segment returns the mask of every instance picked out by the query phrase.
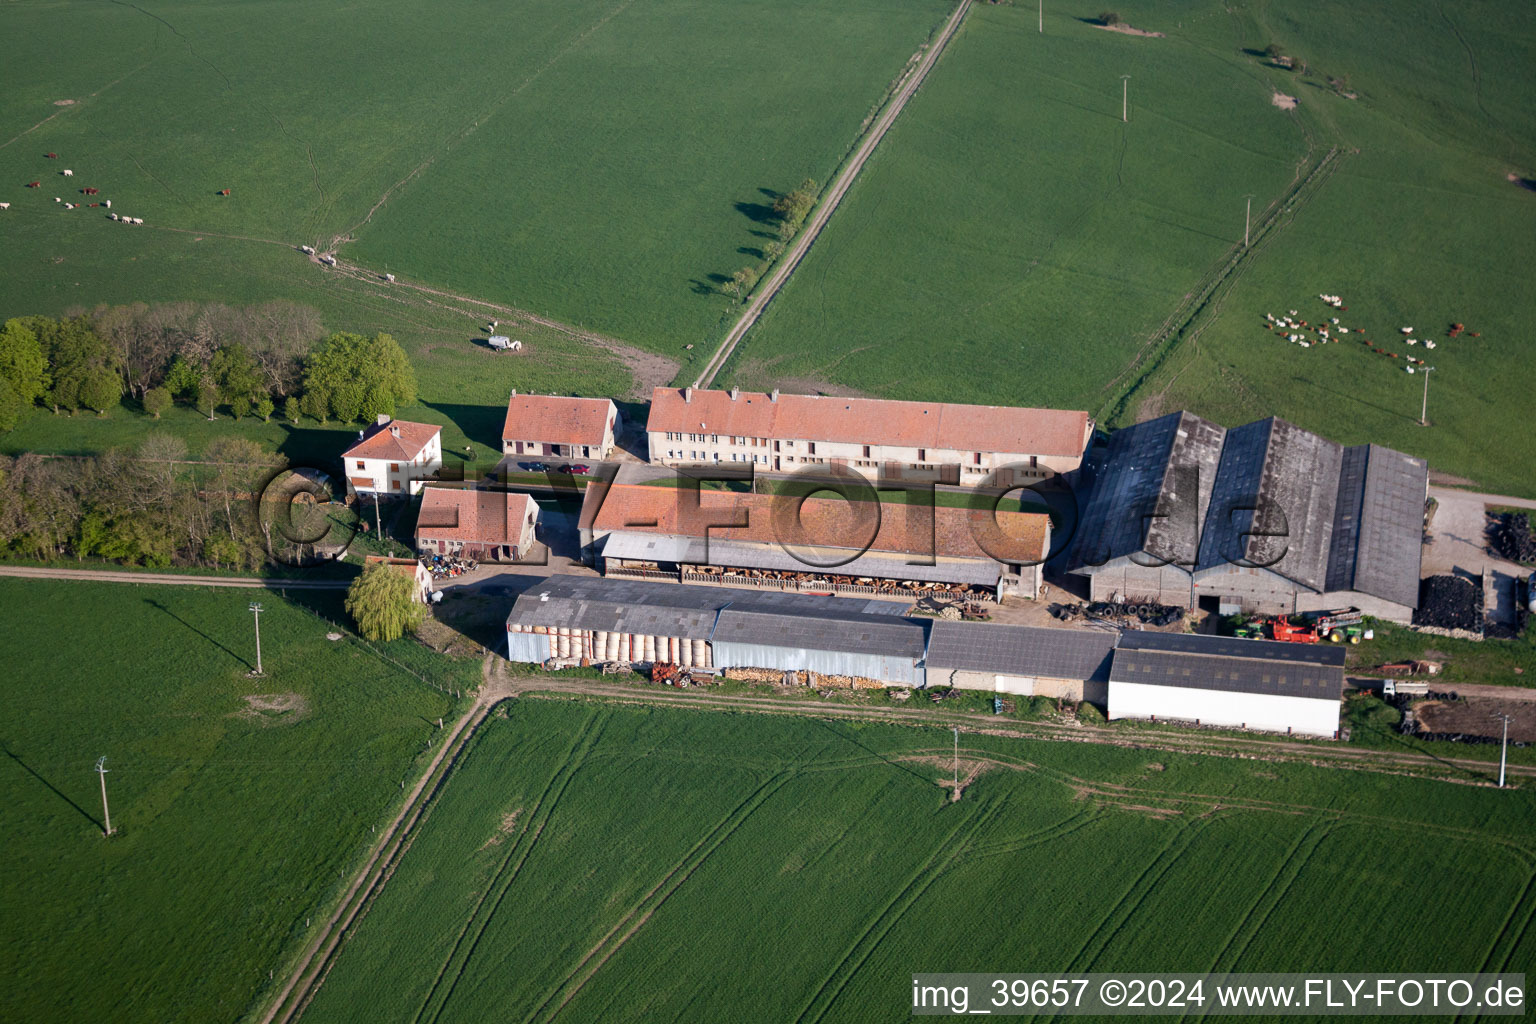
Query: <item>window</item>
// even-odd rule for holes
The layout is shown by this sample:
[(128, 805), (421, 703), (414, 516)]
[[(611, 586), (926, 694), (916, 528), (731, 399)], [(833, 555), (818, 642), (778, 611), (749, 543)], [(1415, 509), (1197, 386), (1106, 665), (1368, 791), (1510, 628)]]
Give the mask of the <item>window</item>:
[(973, 452), (973, 464), (979, 466), (982, 461), (982, 452)]
[(712, 434), (710, 436), (710, 442), (713, 444), (719, 444), (719, 439), (718, 435)]
[(356, 460), (356, 468), (359, 470), (365, 470), (365, 465), (362, 460)]
[(809, 453), (814, 454), (816, 453), (816, 446), (814, 441), (810, 441), (812, 442), (808, 442), (808, 449)]
[(926, 449), (919, 448), (917, 459), (919, 463), (927, 462), (927, 454)]
[(871, 456), (871, 445), (862, 445), (862, 454), (865, 459), (869, 459)]
[(399, 480), (392, 480), (390, 484), (390, 489), (396, 491), (400, 490), (401, 485)]
[(400, 464), (396, 463), (390, 463), (390, 472), (394, 473), (398, 473), (400, 469)]

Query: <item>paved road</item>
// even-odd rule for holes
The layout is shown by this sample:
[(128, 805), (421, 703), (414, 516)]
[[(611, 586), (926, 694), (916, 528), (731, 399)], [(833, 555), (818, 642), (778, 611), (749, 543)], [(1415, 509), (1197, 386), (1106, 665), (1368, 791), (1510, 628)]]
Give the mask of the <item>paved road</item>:
[(746, 310), (732, 328), (694, 383), (695, 387), (708, 387), (739, 342), (756, 322), (765, 308), (794, 271), (856, 178), (863, 166), (911, 97), (915, 93), (957, 29), (971, 4), (971, 0), (961, 0), (956, 9), (913, 73), (878, 117), (848, 163), (838, 175), (802, 230), (750, 300)]
[(289, 578), (284, 579), (209, 575), (165, 574), (148, 572), (0, 566), (0, 576), (97, 582), (205, 586), (274, 590), (285, 589), (344, 589), (350, 585), (350, 580)]

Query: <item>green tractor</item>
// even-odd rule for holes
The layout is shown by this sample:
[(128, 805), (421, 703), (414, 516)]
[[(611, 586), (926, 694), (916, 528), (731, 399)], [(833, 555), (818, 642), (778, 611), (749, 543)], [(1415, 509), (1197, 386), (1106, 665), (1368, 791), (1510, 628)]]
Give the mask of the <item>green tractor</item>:
[(1315, 632), (1319, 640), (1324, 638), (1333, 643), (1347, 642), (1357, 645), (1362, 639), (1367, 640), (1373, 639), (1374, 631), (1365, 625), (1363, 614), (1354, 608), (1348, 610), (1317, 613), (1310, 613), (1305, 617), (1313, 622)]

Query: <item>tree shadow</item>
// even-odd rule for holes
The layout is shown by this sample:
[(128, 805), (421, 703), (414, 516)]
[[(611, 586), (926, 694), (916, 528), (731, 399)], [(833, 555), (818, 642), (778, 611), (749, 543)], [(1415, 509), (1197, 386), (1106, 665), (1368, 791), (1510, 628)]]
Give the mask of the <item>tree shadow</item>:
[(506, 420), (506, 410), (503, 406), (421, 402), (423, 406), (440, 413), (452, 422), (469, 440), (489, 447), (499, 452), (502, 447), (501, 432)]
[(361, 428), (348, 424), (329, 426), (306, 427), (286, 422), (282, 425), (285, 435), (276, 452), (287, 460), (292, 468), (313, 467), (335, 472), (340, 460), (340, 453), (352, 444)]
[(738, 202), (733, 205), (737, 211), (756, 223), (763, 224), (776, 223), (779, 218), (771, 205), (752, 202)]
[(1536, 192), (1536, 179), (1518, 176), (1513, 179), (1513, 183), (1522, 188), (1531, 191)]
[(88, 812), (29, 765), (4, 742), (0, 740), (0, 750), (46, 788), (76, 811), (96, 828), (104, 828), (103, 823)]
[(746, 246), (742, 246), (737, 249), (737, 253), (749, 256), (759, 260), (766, 260), (767, 256), (765, 252), (762, 248), (758, 248)]
[(204, 639), (254, 671), (254, 664), (238, 653), (177, 614), (158, 600), (146, 598), (144, 602), (174, 619)]

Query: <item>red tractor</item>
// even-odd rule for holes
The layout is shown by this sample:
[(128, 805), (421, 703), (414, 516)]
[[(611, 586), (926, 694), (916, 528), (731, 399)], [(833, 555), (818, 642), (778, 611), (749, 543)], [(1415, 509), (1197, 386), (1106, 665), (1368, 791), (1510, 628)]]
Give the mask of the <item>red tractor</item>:
[(1318, 643), (1319, 636), (1310, 626), (1296, 626), (1290, 623), (1286, 618), (1276, 617), (1270, 622), (1273, 639), (1277, 641), (1297, 643)]

